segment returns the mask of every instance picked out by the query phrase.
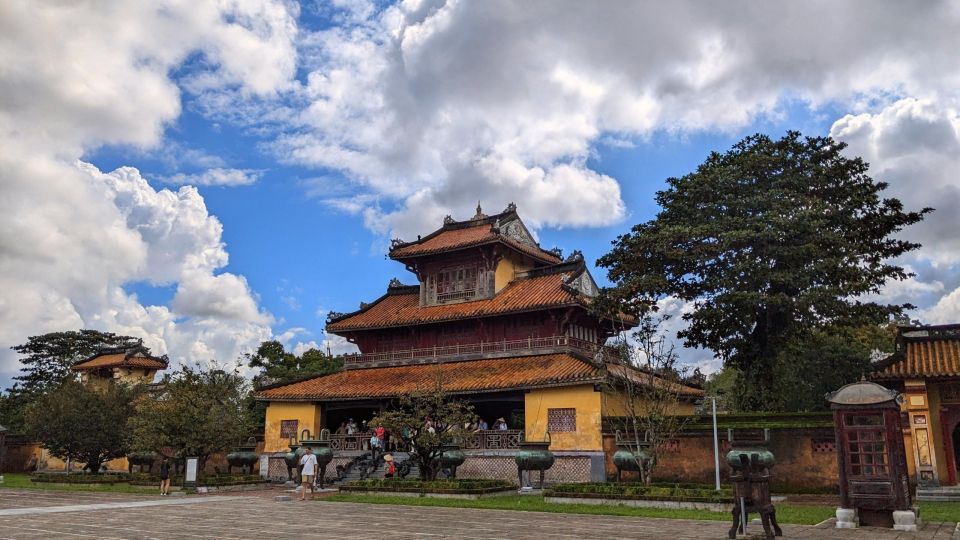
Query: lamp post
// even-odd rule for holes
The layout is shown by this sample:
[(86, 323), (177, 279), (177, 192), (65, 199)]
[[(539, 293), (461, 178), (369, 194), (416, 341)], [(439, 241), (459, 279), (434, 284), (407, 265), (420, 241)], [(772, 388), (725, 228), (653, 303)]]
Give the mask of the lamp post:
[(711, 396), (712, 406), (713, 439), (714, 445), (715, 471), (715, 489), (718, 493), (721, 489), (720, 482), (719, 448), (718, 437), (716, 403), (716, 398)]
[(714, 456), (715, 470), (715, 489), (718, 493), (721, 489), (720, 482), (720, 467), (719, 444), (717, 420), (716, 398), (711, 396), (711, 397), (700, 400), (697, 403), (700, 408), (699, 410), (702, 411), (705, 404), (705, 399), (711, 399), (711, 408), (713, 435)]

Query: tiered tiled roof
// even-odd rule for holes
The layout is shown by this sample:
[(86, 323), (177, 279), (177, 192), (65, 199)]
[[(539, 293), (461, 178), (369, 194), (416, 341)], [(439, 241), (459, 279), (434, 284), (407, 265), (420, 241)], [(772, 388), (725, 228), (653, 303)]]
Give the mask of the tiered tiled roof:
[[(349, 400), (396, 397), (414, 392), (431, 390), (439, 377), (445, 392), (452, 394), (467, 394), (607, 382), (610, 375), (617, 377), (629, 376), (641, 384), (664, 384), (662, 379), (629, 367), (612, 363), (599, 365), (570, 354), (555, 354), (524, 356), (431, 364), (408, 365), (345, 371), (265, 388), (256, 393), (256, 399), (264, 401), (308, 401)], [(703, 396), (703, 390), (676, 384), (677, 393), (685, 399)]]
[(875, 370), (872, 378), (882, 380), (917, 378), (939, 378), (960, 377), (960, 325), (942, 325), (944, 326), (905, 327), (900, 329), (897, 352), (874, 366)]
[(432, 364), (409, 365), (346, 371), (264, 389), (257, 393), (257, 399), (266, 401), (299, 400), (313, 401), (394, 397), (414, 392), (430, 390), (439, 378), (445, 391), (452, 394), (464, 394), (566, 385), (601, 381), (603, 376), (601, 368), (568, 354), (528, 356)]
[[(394, 260), (407, 260), (434, 254), (494, 243), (500, 243), (545, 263), (558, 263), (562, 260), (556, 253), (544, 250), (535, 244), (522, 225), (512, 203), (505, 212), (492, 216), (486, 216), (479, 213), (471, 220), (458, 222), (448, 218), (440, 229), (416, 241), (395, 245), (388, 255)], [(513, 235), (504, 232), (512, 227), (518, 232)]]
[(138, 348), (118, 350), (114, 349), (102, 351), (90, 358), (75, 363), (70, 367), (74, 371), (83, 371), (101, 368), (114, 367), (130, 367), (160, 370), (168, 368), (168, 362), (164, 359), (151, 356)]
[(568, 283), (585, 271), (582, 260), (535, 270), (511, 282), (492, 298), (446, 305), (420, 306), (418, 288), (406, 286), (389, 288), (387, 294), (358, 311), (329, 321), (327, 331), (334, 332), (404, 326), (537, 310), (548, 308), (579, 305), (584, 306), (588, 300)]

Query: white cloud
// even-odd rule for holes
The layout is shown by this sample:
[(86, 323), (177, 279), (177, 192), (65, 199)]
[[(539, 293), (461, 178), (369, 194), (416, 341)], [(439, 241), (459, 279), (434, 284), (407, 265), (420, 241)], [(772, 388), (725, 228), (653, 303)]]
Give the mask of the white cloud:
[(889, 182), (888, 195), (898, 197), (910, 211), (927, 207), (936, 208), (924, 220), (901, 233), (901, 237), (923, 244), (920, 249), (902, 257), (899, 262), (918, 275), (906, 281), (888, 284), (880, 296), (886, 300), (899, 303), (908, 302), (920, 308), (913, 314), (926, 323), (955, 323), (960, 321), (960, 238), (956, 233), (960, 228), (960, 215), (955, 211), (960, 202), (960, 92), (935, 99), (903, 98), (871, 112), (847, 115), (834, 122), (831, 131), (832, 136), (849, 143), (849, 154), (862, 156), (871, 166), (870, 175), (876, 179)]
[(479, 198), (493, 211), (514, 200), (526, 218), (542, 226), (585, 226), (614, 224), (626, 216), (617, 180), (600, 174), (589, 161), (596, 145), (615, 140), (625, 144), (659, 130), (674, 133), (733, 130), (763, 117), (782, 118), (784, 99), (811, 103), (839, 102), (856, 111), (901, 94), (927, 98), (954, 92), (960, 77), (957, 49), (960, 45), (960, 9), (946, 1), (917, 5), (890, 2), (811, 2), (789, 5), (741, 2), (708, 5), (698, 2), (592, 4), (579, 3), (407, 1), (381, 9), (356, 0), (341, 15), (341, 25), (302, 35), (299, 43), (308, 80), (297, 97), (307, 103), (295, 117), (283, 106), (288, 125), (273, 146), (282, 160), (345, 172), (358, 193), (327, 198), (330, 205), (363, 218), (373, 232), (410, 237), (433, 229), (444, 214), (464, 216)]
[[(171, 75), (189, 59), (192, 66), (181, 74), (187, 84), (203, 90), (228, 87), (247, 95), (270, 96), (289, 86), (295, 65), (296, 8), (279, 0), (230, 0), (222, 2), (151, 2), (45, 3), (14, 0), (0, 4), (0, 188), (0, 345), (0, 375), (16, 370), (10, 346), (42, 332), (89, 327), (140, 336), (158, 353), (170, 354), (175, 361), (230, 361), (270, 336), (271, 316), (259, 308), (257, 299), (243, 276), (221, 271), (228, 261), (220, 222), (210, 214), (196, 188), (154, 190), (134, 168), (124, 167), (107, 174), (81, 160), (85, 152), (106, 144), (128, 145), (148, 151), (162, 141), (163, 130), (181, 114), (180, 88)], [(136, 282), (177, 285), (177, 294), (169, 306), (144, 305), (123, 286)], [(193, 152), (186, 159), (219, 166), (219, 160)]]
[(220, 168), (212, 168), (199, 173), (188, 174), (180, 173), (165, 177), (162, 180), (168, 183), (182, 185), (221, 186), (240, 186), (251, 185), (257, 182), (262, 175), (263, 171), (248, 169)]

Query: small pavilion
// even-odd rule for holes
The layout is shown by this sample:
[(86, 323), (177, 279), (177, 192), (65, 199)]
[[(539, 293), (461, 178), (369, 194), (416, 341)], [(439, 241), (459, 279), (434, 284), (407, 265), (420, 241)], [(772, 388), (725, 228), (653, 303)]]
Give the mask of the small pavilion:
[(906, 326), (898, 328), (895, 354), (876, 364), (871, 379), (903, 393), (905, 398), (902, 413), (903, 433), (907, 454), (907, 464), (913, 482), (924, 486), (953, 485), (958, 484), (958, 464), (960, 460), (960, 324), (932, 326)]

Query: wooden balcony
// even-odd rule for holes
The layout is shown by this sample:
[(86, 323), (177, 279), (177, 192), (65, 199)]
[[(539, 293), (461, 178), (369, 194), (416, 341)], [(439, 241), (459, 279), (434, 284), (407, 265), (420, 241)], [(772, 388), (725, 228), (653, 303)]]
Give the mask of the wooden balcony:
[(568, 352), (577, 353), (597, 360), (618, 361), (622, 358), (618, 349), (567, 336), (546, 337), (459, 344), (453, 345), (348, 355), (344, 357), (344, 367), (348, 369), (469, 360), (539, 354), (552, 354)]

